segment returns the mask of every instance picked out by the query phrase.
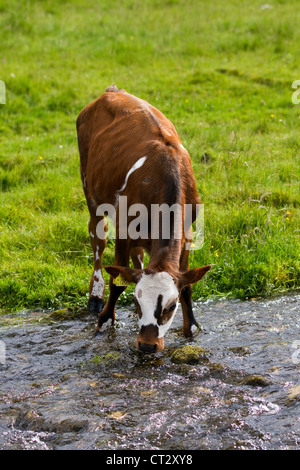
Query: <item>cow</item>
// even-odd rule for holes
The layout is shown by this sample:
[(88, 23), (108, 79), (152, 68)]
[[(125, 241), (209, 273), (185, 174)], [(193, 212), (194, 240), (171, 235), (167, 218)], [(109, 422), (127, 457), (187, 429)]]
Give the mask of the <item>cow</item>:
[[(80, 113), (76, 121), (82, 183), (90, 216), (89, 227), (90, 240), (94, 255), (94, 268), (90, 283), (88, 309), (98, 315), (97, 332), (108, 319), (114, 324), (116, 302), (129, 283), (136, 283), (133, 298), (136, 306), (139, 330), (136, 342), (138, 350), (150, 353), (164, 350), (164, 337), (172, 322), (180, 300), (183, 314), (183, 334), (188, 338), (199, 332), (199, 326), (194, 316), (192, 306), (192, 285), (200, 280), (209, 269), (211, 265), (189, 269), (189, 248), (184, 230), (184, 212), (180, 222), (174, 217), (170, 217), (170, 232), (168, 238), (163, 237), (160, 228), (156, 237), (151, 236), (152, 230), (151, 207), (164, 204), (170, 207), (177, 203), (183, 210), (188, 203), (192, 208), (192, 223), (196, 217), (196, 209), (200, 203), (189, 154), (183, 146), (174, 126), (160, 111), (144, 100), (112, 85), (98, 98), (86, 106)], [(122, 227), (119, 221), (121, 197), (126, 197), (128, 208), (138, 204), (147, 209), (148, 234), (138, 237), (120, 236)], [(107, 231), (107, 211), (99, 212), (99, 206), (116, 208), (115, 235), (115, 252), (113, 265), (104, 267), (109, 276), (109, 297), (104, 303), (104, 291), (105, 285), (102, 272), (102, 257), (107, 237), (98, 234)], [(148, 265), (144, 267), (144, 251), (149, 255)], [(127, 225), (133, 220), (132, 216), (127, 219)], [(175, 230), (183, 236), (174, 236)], [(133, 267), (129, 267), (131, 258)]]

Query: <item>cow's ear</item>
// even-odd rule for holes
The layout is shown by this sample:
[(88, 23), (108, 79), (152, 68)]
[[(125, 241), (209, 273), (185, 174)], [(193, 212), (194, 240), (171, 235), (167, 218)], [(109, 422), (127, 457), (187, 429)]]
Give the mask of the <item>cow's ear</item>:
[(115, 279), (120, 278), (118, 279), (120, 282), (124, 281), (129, 284), (132, 283), (137, 283), (139, 280), (142, 274), (142, 270), (140, 269), (132, 269), (128, 267), (116, 266), (106, 266), (105, 269), (108, 273), (109, 274)]
[(207, 266), (196, 268), (190, 270), (180, 274), (179, 277), (179, 286), (181, 289), (187, 285), (196, 283), (197, 282), (210, 270), (211, 266), (212, 265), (207, 265)]

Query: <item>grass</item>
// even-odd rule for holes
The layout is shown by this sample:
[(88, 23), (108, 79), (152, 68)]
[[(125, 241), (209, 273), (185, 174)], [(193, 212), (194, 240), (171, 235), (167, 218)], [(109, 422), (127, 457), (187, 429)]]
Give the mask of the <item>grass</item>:
[[(200, 196), (205, 206), (205, 247), (191, 254), (191, 267), (213, 263), (213, 269), (194, 289), (194, 299), (221, 296), (245, 298), (288, 291), (299, 288), (300, 272), (299, 124), (300, 106), (292, 103), (292, 81), (299, 79), (299, 10), (297, 1), (273, 0), (267, 9), (260, 0), (249, 1), (135, 0), (97, 0), (90, 5), (82, 0), (9, 1), (3, 0), (0, 9), (0, 79), (6, 84), (6, 105), (0, 105), (0, 181), (1, 197), (0, 220), (0, 308), (5, 311), (33, 308), (57, 308), (65, 305), (85, 305), (92, 266), (92, 255), (87, 228), (88, 214), (80, 181), (75, 122), (80, 110), (113, 83), (150, 102), (172, 120), (191, 156)], [(112, 264), (114, 245), (109, 241), (103, 264)], [(122, 296), (124, 304), (130, 300), (132, 289)]]

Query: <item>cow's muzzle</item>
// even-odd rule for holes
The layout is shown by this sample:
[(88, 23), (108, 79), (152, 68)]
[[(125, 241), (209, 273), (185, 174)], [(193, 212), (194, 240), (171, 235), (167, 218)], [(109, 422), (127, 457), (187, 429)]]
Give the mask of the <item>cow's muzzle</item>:
[(157, 344), (155, 344), (141, 343), (139, 340), (138, 345), (138, 349), (143, 352), (148, 353), (155, 353), (157, 349)]
[(136, 345), (139, 350), (146, 353), (156, 353), (162, 351), (164, 348), (164, 337), (158, 338), (158, 327), (155, 325), (149, 324), (151, 325), (142, 326), (137, 338)]

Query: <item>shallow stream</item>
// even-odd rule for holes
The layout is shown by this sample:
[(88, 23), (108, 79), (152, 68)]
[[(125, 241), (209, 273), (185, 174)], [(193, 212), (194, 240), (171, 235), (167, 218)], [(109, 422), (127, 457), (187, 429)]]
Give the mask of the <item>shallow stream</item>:
[[(99, 337), (94, 335), (96, 319), (89, 313), (69, 311), (15, 313), (0, 316), (0, 449), (135, 449), (186, 450), (209, 449), (300, 449), (300, 443), (300, 294), (296, 293), (277, 298), (242, 301), (209, 301), (195, 305), (195, 315), (202, 327), (200, 334), (192, 340), (186, 340), (182, 334), (182, 318), (179, 310), (165, 340), (166, 349), (155, 356), (139, 353), (134, 346), (137, 333), (136, 316), (132, 307), (117, 309), (117, 321), (115, 327), (108, 326)], [(187, 344), (206, 349), (206, 361), (195, 364), (174, 364), (171, 359), (172, 351)]]

